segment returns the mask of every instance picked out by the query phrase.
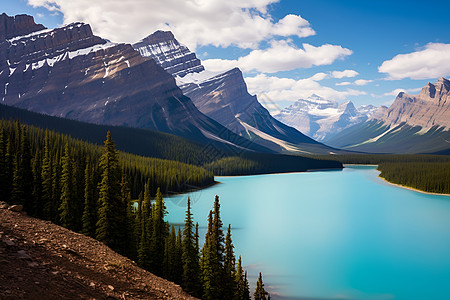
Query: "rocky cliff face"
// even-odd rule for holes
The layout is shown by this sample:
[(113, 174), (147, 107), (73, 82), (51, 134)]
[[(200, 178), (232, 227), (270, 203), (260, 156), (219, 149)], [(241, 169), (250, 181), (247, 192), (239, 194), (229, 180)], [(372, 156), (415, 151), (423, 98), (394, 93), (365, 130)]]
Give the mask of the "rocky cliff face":
[[(3, 104), (11, 105), (41, 113), (95, 123), (155, 129), (161, 131), (175, 134), (196, 140), (225, 139), (234, 138), (224, 127), (201, 113), (189, 98), (185, 97), (177, 86), (173, 77), (165, 71), (152, 59), (143, 57), (128, 44), (114, 44), (94, 35), (89, 25), (81, 23), (74, 23), (54, 30), (44, 29), (42, 25), (36, 25), (30, 16), (9, 17), (3, 14), (0, 20), (2, 25), (0, 35), (6, 37), (0, 40), (0, 99)], [(231, 144), (247, 143), (238, 137)]]
[[(256, 143), (263, 145), (277, 151), (327, 152), (331, 150), (325, 146), (314, 141), (295, 129), (284, 124), (273, 118), (267, 110), (258, 102), (257, 97), (249, 94), (241, 71), (237, 68), (219, 74), (205, 71), (193, 53), (177, 42), (172, 33), (159, 31), (133, 45), (143, 56), (150, 56), (175, 77), (177, 84), (182, 90), (184, 95), (190, 98), (201, 112), (215, 120), (233, 132), (250, 139)], [(178, 63), (174, 64), (173, 53), (178, 53)], [(174, 71), (174, 66), (179, 67), (184, 66), (183, 70)]]
[(328, 141), (330, 145), (350, 150), (383, 153), (433, 153), (446, 154), (450, 153), (450, 81), (442, 77), (434, 84), (428, 83), (418, 95), (410, 95), (402, 92), (398, 95), (393, 104), (389, 107), (382, 106), (370, 117), (368, 121), (346, 129)]
[(379, 112), (372, 118), (382, 121), (388, 125), (392, 125), (399, 124), (404, 122), (411, 126), (419, 126), (423, 129), (429, 129), (435, 126), (450, 128), (450, 81), (442, 77), (435, 84), (429, 83), (421, 90), (419, 95), (412, 95), (401, 92), (397, 97), (392, 105), (388, 109), (383, 112)]
[(336, 134), (349, 127), (367, 120), (368, 118), (367, 114), (372, 113), (374, 107), (365, 107), (362, 109), (363, 113), (356, 109), (351, 101), (347, 101), (341, 104), (331, 100), (327, 100), (317, 95), (313, 95), (306, 99), (300, 99), (290, 106), (282, 110), (279, 114), (275, 115), (278, 120), (299, 130), (309, 136), (319, 141), (326, 141)]
[(205, 70), (200, 61), (196, 56), (195, 53), (191, 52), (185, 45), (181, 44), (176, 40), (171, 32), (167, 31), (158, 31), (150, 35), (133, 45), (134, 48), (139, 51), (143, 57), (151, 57), (168, 72), (174, 76), (178, 76), (182, 77), (189, 73), (196, 73)]

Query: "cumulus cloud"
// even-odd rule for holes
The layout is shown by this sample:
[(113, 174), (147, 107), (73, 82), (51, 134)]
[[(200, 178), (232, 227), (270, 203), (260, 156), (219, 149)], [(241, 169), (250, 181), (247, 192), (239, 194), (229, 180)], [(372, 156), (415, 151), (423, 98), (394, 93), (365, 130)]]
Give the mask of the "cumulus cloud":
[(252, 50), (248, 55), (241, 57), (236, 60), (230, 60), (216, 59), (206, 60), (203, 62), (206, 68), (212, 71), (225, 71), (231, 67), (238, 66), (244, 71), (256, 71), (266, 73), (273, 73), (281, 71), (287, 71), (302, 68), (309, 68), (313, 66), (328, 65), (332, 64), (335, 60), (340, 59), (352, 54), (351, 50), (340, 46), (327, 44), (316, 47), (305, 43), (301, 46), (304, 48), (298, 48), (289, 41), (282, 40), (280, 41), (272, 41), (269, 48), (263, 49)]
[(332, 75), (334, 78), (341, 79), (345, 77), (355, 77), (360, 74), (359, 73), (353, 70), (346, 70), (342, 71), (334, 71), (333, 70)]
[(416, 79), (427, 79), (441, 77), (450, 75), (450, 44), (436, 43), (429, 43), (421, 50), (406, 54), (399, 54), (390, 60), (384, 61), (378, 69), (380, 73), (385, 73), (388, 75), (388, 79), (395, 80), (407, 78)]
[(373, 80), (360, 79), (355, 81), (354, 80), (354, 84), (359, 86), (363, 86), (368, 84), (369, 83), (373, 82)]
[(304, 19), (299, 15), (289, 14), (277, 21), (267, 12), (270, 5), (280, 0), (188, 0), (184, 1), (176, 0), (94, 0), (27, 0), (29, 5), (36, 7), (44, 7), (51, 11), (60, 12), (64, 15), (64, 23), (82, 21), (91, 24), (95, 33), (112, 41), (133, 43), (157, 30), (171, 30), (183, 42), (193, 49), (200, 45), (210, 45), (226, 47), (232, 45), (244, 48), (257, 48), (260, 42), (276, 36), (286, 37), (290, 36), (307, 37), (315, 34), (308, 21)]
[(345, 86), (353, 84), (350, 82), (339, 82), (341, 83), (336, 83), (337, 86)]
[(250, 93), (260, 95), (264, 95), (274, 102), (285, 101), (294, 101), (301, 98), (307, 98), (313, 94), (317, 94), (327, 99), (342, 100), (350, 96), (365, 95), (367, 92), (352, 89), (348, 89), (344, 91), (338, 91), (329, 87), (323, 86), (312, 77), (305, 79), (296, 80), (288, 78), (281, 78), (264, 74), (259, 74), (253, 77), (246, 77), (245, 79)]

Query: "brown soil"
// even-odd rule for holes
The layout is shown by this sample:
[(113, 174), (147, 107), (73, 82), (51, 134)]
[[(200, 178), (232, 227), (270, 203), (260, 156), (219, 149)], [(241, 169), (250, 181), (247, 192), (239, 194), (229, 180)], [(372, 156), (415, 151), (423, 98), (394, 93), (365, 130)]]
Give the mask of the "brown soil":
[(180, 286), (156, 276), (140, 268), (132, 261), (118, 254), (103, 244), (93, 239), (66, 229), (49, 222), (30, 217), (23, 213), (14, 212), (0, 208), (0, 299), (152, 299), (195, 299), (185, 293)]

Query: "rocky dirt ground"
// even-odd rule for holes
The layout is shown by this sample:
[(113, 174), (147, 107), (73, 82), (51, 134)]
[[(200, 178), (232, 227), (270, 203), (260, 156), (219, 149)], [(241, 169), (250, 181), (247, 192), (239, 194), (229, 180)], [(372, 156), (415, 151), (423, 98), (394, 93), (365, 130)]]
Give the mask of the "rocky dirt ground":
[(66, 229), (49, 222), (30, 217), (24, 213), (10, 211), (5, 203), (0, 203), (0, 299), (194, 299), (185, 293), (180, 286), (156, 276), (140, 268), (132, 261), (118, 254), (103, 244), (93, 239)]

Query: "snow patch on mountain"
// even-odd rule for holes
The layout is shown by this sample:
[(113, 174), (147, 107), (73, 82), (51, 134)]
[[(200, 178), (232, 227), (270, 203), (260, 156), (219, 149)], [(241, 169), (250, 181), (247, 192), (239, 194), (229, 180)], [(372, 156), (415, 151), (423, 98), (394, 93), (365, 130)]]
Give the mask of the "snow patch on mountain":
[(377, 110), (377, 106), (369, 105), (362, 106), (357, 110), (350, 100), (340, 104), (335, 101), (325, 99), (315, 94), (305, 99), (300, 99), (290, 106), (284, 109), (278, 114), (274, 116), (280, 121), (297, 129), (308, 136), (319, 141), (324, 141), (345, 129), (349, 127), (365, 121)]

